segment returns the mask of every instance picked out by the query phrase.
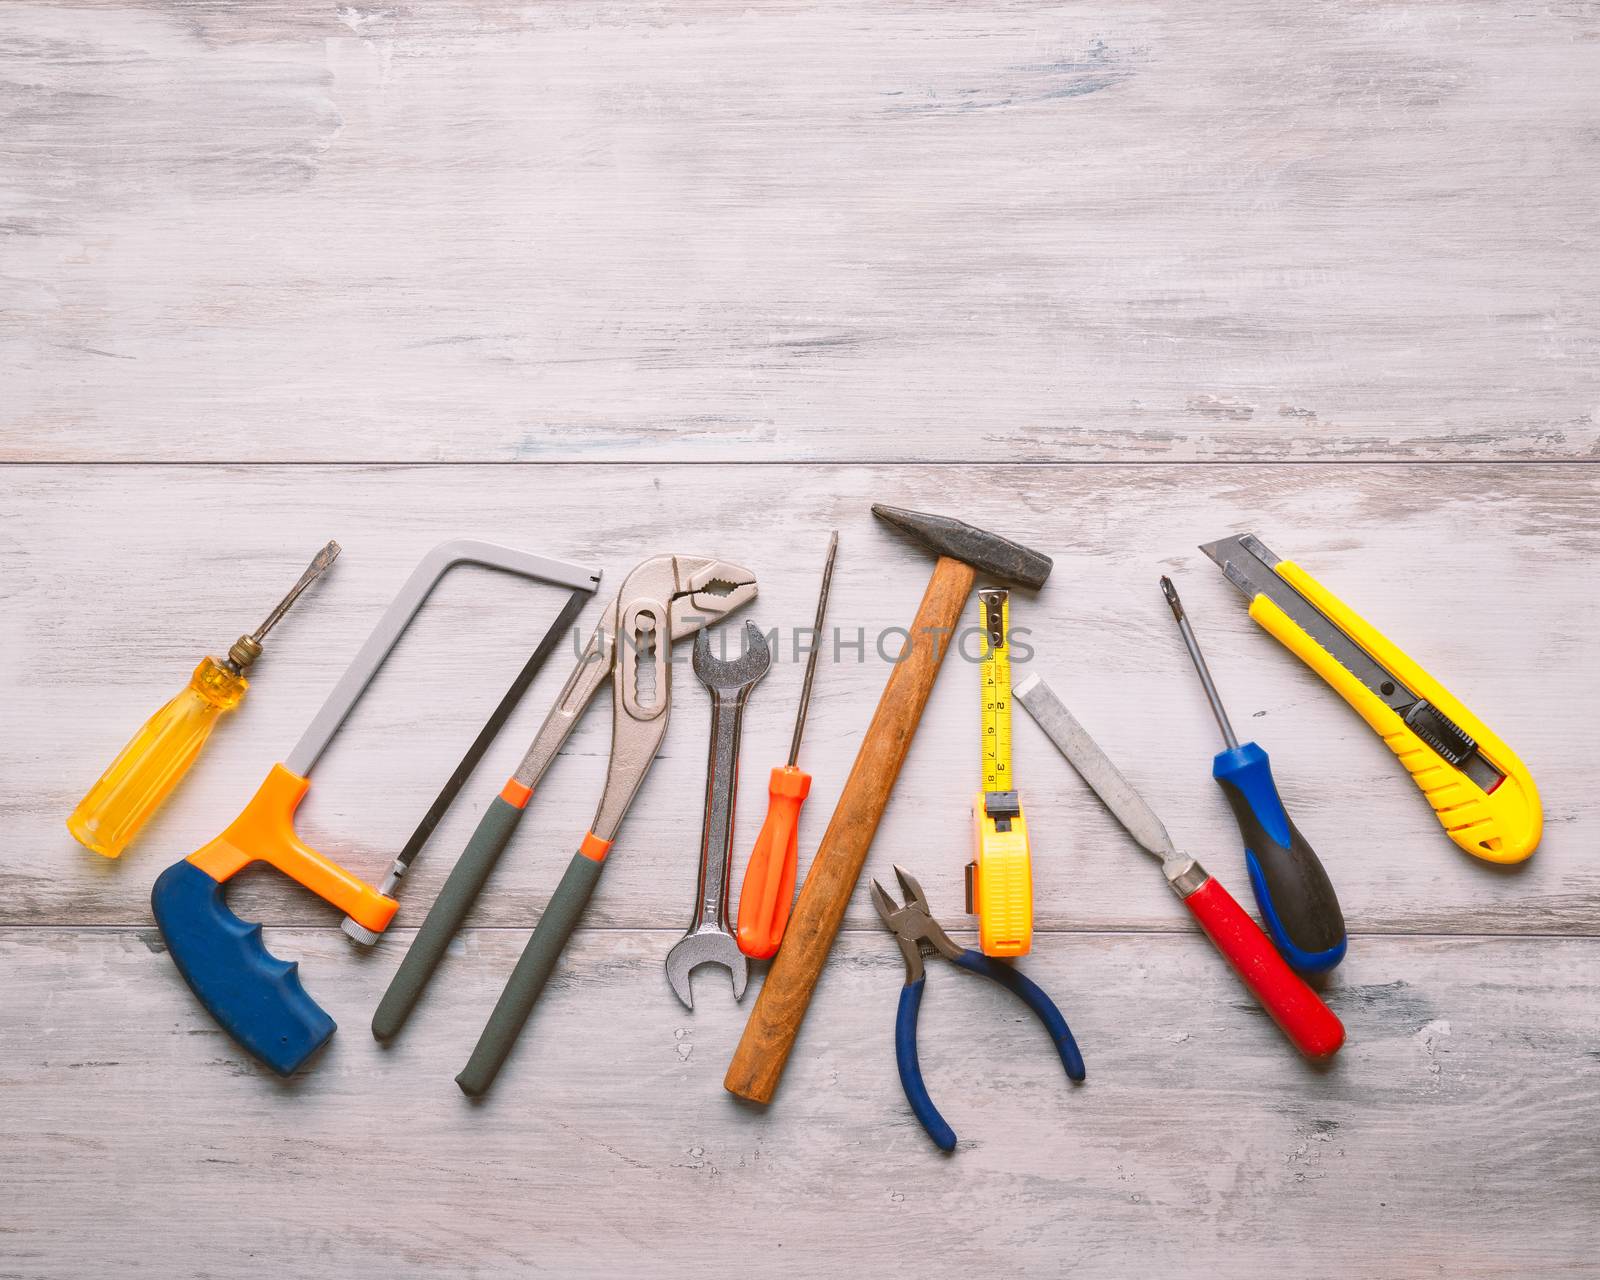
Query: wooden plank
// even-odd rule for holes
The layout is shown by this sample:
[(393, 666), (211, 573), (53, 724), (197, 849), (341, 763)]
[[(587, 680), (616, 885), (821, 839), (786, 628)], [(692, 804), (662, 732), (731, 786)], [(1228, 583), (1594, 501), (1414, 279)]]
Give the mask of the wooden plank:
[[(10, 468), (2, 475), (10, 516), (0, 527), (0, 673), (10, 731), (0, 737), (3, 921), (18, 924), (145, 924), (154, 875), (217, 833), (294, 742), (399, 583), (427, 548), (446, 537), (477, 534), (604, 567), (611, 590), (639, 558), (673, 549), (717, 552), (756, 571), (762, 592), (749, 617), (784, 632), (774, 670), (749, 704), (737, 871), (761, 821), (766, 771), (786, 752), (801, 675), (790, 628), (809, 625), (828, 528), (842, 531), (831, 619), (846, 646), (821, 665), (802, 763), (817, 776), (802, 827), (803, 858), (818, 840), (887, 672), (875, 640), (892, 656), (929, 575), (929, 556), (867, 515), (872, 500), (954, 513), (1055, 554), (1057, 569), (1041, 593), (1018, 592), (1013, 615), (1038, 652), (1034, 661), (1165, 816), (1176, 838), (1245, 895), (1237, 832), (1208, 771), (1216, 732), (1154, 579), (1175, 573), (1237, 723), (1270, 749), (1291, 811), (1328, 863), (1355, 931), (1593, 933), (1600, 929), (1600, 871), (1591, 853), (1598, 806), (1590, 761), (1600, 675), (1594, 664), (1597, 473), (1584, 466), (969, 467)], [(1345, 705), (1247, 619), (1242, 602), (1195, 544), (1246, 527), (1304, 564), (1429, 666), (1522, 753), (1545, 793), (1547, 837), (1529, 864), (1504, 872), (1457, 852), (1389, 753)], [(364, 875), (380, 876), (554, 611), (551, 592), (471, 573), (447, 580), (318, 769), (299, 826), (309, 840)], [(342, 560), (276, 635), (243, 708), (221, 728), (187, 785), (122, 862), (109, 864), (73, 846), (61, 822), (135, 725), (178, 687), (195, 660), (251, 625), (328, 536), (346, 544)], [(1028, 721), (1017, 724), (1017, 769), (1035, 840), (1040, 923), (1050, 928), (1188, 930), (1182, 909)], [(709, 707), (680, 650), (676, 718), (591, 909), (605, 926), (677, 928), (691, 910)], [(966, 794), (979, 780), (976, 672), (953, 656), (940, 679), (867, 866), (882, 876), (897, 859), (918, 869), (941, 911), (956, 911), (969, 839)], [(477, 918), (522, 927), (535, 919), (600, 795), (610, 723), (603, 708), (583, 722), (540, 793)], [(545, 673), (416, 867), (400, 921), (414, 921), (531, 736), (571, 661), (570, 644)], [(233, 891), (245, 917), (283, 924), (327, 924), (331, 914), (303, 891), (263, 872)], [(875, 920), (860, 893), (848, 918), (858, 928)]]
[(416, 6), (60, 2), (4, 8), (0, 222), (4, 229), (0, 457), (13, 460), (859, 459), (1004, 457), (1020, 459), (1255, 458), (1593, 458), (1600, 444), (1600, 269), (1589, 232), (1600, 195), (1600, 135), (1593, 127), (1600, 49), (1584, 6), (1430, 3), (1058, 4), (1034, 0), (971, 6), (874, 0), (624, 8), (594, 0), (540, 6), (461, 0)]
[(1301, 1064), (1196, 937), (1045, 936), (1026, 969), (1060, 999), (1084, 1048), (1090, 1079), (1074, 1090), (1039, 1030), (1009, 997), (940, 963), (930, 975), (920, 1040), (929, 1087), (963, 1141), (953, 1159), (941, 1158), (911, 1118), (894, 1071), (892, 1028), (902, 964), (882, 932), (846, 934), (827, 973), (780, 1095), (766, 1112), (733, 1104), (719, 1085), (743, 1015), (717, 976), (701, 976), (693, 1015), (672, 999), (660, 966), (671, 932), (582, 931), (493, 1096), (471, 1106), (450, 1083), (521, 943), (520, 930), (475, 930), (404, 1039), (383, 1052), (364, 1027), (395, 954), (360, 964), (333, 930), (272, 932), (274, 948), (305, 958), (305, 980), (344, 1025), (315, 1069), (286, 1085), (247, 1062), (204, 1016), (146, 930), (0, 930), (9, 997), (0, 1008), (0, 1075), (8, 1105), (0, 1156), (8, 1200), (0, 1273), (38, 1278), (281, 1275), (310, 1267), (344, 1276), (554, 1274), (695, 1277), (739, 1240), (756, 1274), (967, 1274), (1280, 1277), (1288, 1249), (1305, 1276), (1514, 1278), (1591, 1272), (1597, 1175), (1589, 1136), (1600, 1121), (1595, 941), (1375, 939), (1351, 955), (1331, 999), (1349, 1024), (1350, 1045), (1325, 1072)]

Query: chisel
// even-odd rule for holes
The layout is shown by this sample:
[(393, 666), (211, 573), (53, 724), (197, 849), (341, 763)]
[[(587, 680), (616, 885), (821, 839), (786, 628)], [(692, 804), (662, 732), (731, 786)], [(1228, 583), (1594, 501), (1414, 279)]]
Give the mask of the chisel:
[(1265, 1010), (1300, 1052), (1312, 1060), (1330, 1056), (1340, 1048), (1346, 1035), (1340, 1021), (1273, 948), (1272, 943), (1226, 889), (1195, 860), (1178, 852), (1160, 819), (1039, 676), (1033, 674), (1016, 687), (1015, 696), (1119, 822), (1144, 850), (1158, 859), (1169, 886)]

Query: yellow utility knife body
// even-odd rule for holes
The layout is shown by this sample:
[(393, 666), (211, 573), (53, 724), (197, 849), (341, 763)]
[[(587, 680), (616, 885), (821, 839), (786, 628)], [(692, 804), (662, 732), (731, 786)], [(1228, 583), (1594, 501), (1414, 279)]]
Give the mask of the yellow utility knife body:
[(967, 909), (979, 916), (979, 948), (986, 957), (1013, 957), (1027, 954), (1031, 947), (1032, 923), (1031, 863), (1026, 824), (1012, 777), (1011, 760), (1011, 689), (1009, 655), (1009, 592), (987, 589), (978, 592), (983, 643), (980, 686), (982, 721), (983, 789), (973, 801), (975, 856), (967, 868)]
[(1502, 864), (1521, 862), (1536, 849), (1542, 830), (1542, 812), (1537, 790), (1528, 769), (1502, 741), (1429, 674), (1298, 565), (1278, 558), (1252, 534), (1241, 534), (1200, 547), (1250, 601), (1249, 616), (1309, 666), (1360, 714), (1402, 763), (1454, 843), (1475, 857)]

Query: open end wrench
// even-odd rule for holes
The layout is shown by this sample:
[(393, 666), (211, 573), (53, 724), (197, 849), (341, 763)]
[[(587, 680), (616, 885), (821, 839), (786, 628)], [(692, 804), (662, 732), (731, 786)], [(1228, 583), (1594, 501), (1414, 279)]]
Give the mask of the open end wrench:
[(696, 676), (709, 691), (712, 699), (710, 749), (695, 912), (686, 934), (670, 950), (664, 963), (671, 987), (686, 1007), (693, 1008), (690, 972), (701, 964), (716, 963), (729, 968), (736, 1001), (743, 997), (748, 977), (748, 962), (729, 927), (727, 899), (731, 869), (733, 825), (736, 803), (738, 757), (743, 713), (751, 691), (769, 669), (772, 655), (764, 635), (751, 623), (746, 622), (744, 653), (733, 662), (712, 658), (706, 631), (697, 634), (692, 664)]

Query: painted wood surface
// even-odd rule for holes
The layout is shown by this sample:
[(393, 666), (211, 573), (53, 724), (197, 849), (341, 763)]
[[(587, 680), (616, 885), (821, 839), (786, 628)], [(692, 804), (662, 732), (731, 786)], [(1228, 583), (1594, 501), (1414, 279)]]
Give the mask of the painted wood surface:
[[(1586, 466), (606, 467), (10, 467), (4, 539), (7, 824), (0, 945), (12, 983), (0, 1053), (13, 1116), (2, 1149), (18, 1222), (0, 1255), (16, 1276), (72, 1276), (103, 1265), (189, 1274), (249, 1276), (306, 1266), (352, 1274), (695, 1274), (706, 1253), (761, 1246), (750, 1270), (820, 1275), (887, 1253), (886, 1274), (1001, 1265), (1019, 1273), (1280, 1275), (1284, 1250), (1334, 1249), (1307, 1274), (1373, 1276), (1583, 1274), (1593, 1253), (1596, 927), (1587, 727), (1595, 702), (1593, 593), (1595, 478)], [(1040, 933), (1027, 970), (1062, 999), (1090, 1062), (1091, 1084), (1073, 1092), (1027, 1015), (965, 975), (935, 970), (926, 1021), (926, 1071), (964, 1142), (953, 1162), (938, 1158), (905, 1109), (891, 1063), (899, 959), (859, 890), (777, 1101), (765, 1114), (731, 1102), (719, 1084), (743, 1020), (712, 969), (698, 976), (695, 1014), (673, 1003), (660, 964), (691, 909), (708, 707), (682, 664), (675, 722), (575, 945), (490, 1102), (469, 1107), (451, 1082), (599, 793), (609, 721), (598, 709), (573, 737), (475, 917), (399, 1045), (381, 1052), (365, 1031), (371, 1008), (455, 852), (529, 738), (573, 651), (545, 673), (415, 871), (395, 937), (357, 955), (322, 904), (270, 874), (247, 875), (230, 897), (343, 1025), (326, 1055), (292, 1084), (268, 1077), (220, 1034), (183, 986), (148, 922), (147, 889), (160, 868), (215, 833), (296, 737), (411, 564), (443, 536), (480, 532), (602, 567), (614, 585), (637, 558), (681, 543), (746, 563), (763, 587), (750, 616), (769, 629), (808, 619), (827, 528), (842, 531), (832, 622), (867, 651), (822, 664), (804, 762), (817, 776), (803, 847), (809, 858), (886, 672), (873, 637), (911, 618), (931, 559), (865, 514), (871, 500), (959, 512), (1057, 556), (1051, 581), (1014, 602), (1045, 669), (1181, 834), (1242, 895), (1247, 892), (1232, 822), (1207, 775), (1214, 731), (1154, 580), (1176, 572), (1238, 720), (1272, 749), (1289, 803), (1332, 867), (1354, 935), (1351, 957), (1324, 985), (1351, 1044), (1327, 1073), (1304, 1068), (1204, 943), (1146, 863), (1023, 719), (1017, 761), (1036, 844)], [(1549, 834), (1530, 864), (1507, 874), (1456, 852), (1385, 750), (1328, 691), (1262, 634), (1195, 543), (1247, 525), (1307, 564), (1426, 661), (1525, 753), (1544, 790)], [(552, 592), (466, 569), (446, 581), (317, 771), (301, 831), (358, 872), (379, 875), (557, 604)], [(58, 824), (98, 763), (205, 650), (232, 639), (330, 534), (346, 555), (279, 633), (247, 701), (143, 843), (113, 865), (76, 849)], [(976, 671), (953, 659), (940, 681), (867, 867), (871, 876), (907, 861), (958, 930), (968, 784), (978, 776)], [(785, 748), (801, 668), (783, 644), (778, 665), (750, 704), (738, 848), (754, 838), (765, 769)]]
[[(63, 0), (0, 12), (0, 1201), (0, 1278), (791, 1274), (1273, 1277), (1599, 1277), (1600, 880), (1593, 767), (1600, 491), (1598, 34), (1591, 9), (1489, 3), (1128, 5), (884, 0), (627, 6), (458, 0), (412, 5)], [(1074, 1090), (1032, 1020), (1004, 994), (936, 962), (922, 1020), (927, 1080), (963, 1143), (943, 1160), (909, 1116), (892, 1064), (900, 959), (859, 888), (774, 1106), (740, 1107), (719, 1083), (747, 1012), (707, 970), (691, 1015), (670, 996), (661, 962), (691, 911), (708, 708), (681, 652), (673, 726), (585, 922), (492, 1098), (473, 1107), (450, 1084), (599, 797), (610, 721), (602, 706), (577, 730), (406, 1036), (380, 1051), (365, 1025), (420, 916), (576, 655), (565, 641), (416, 866), (393, 937), (358, 954), (323, 904), (271, 874), (245, 873), (230, 895), (342, 1025), (316, 1067), (285, 1084), (243, 1058), (184, 988), (148, 919), (153, 877), (226, 824), (304, 727), (409, 569), (437, 541), (470, 533), (603, 568), (611, 591), (640, 557), (677, 548), (745, 563), (762, 585), (749, 617), (781, 640), (746, 724), (738, 874), (788, 737), (827, 530), (841, 530), (840, 571), (802, 764), (817, 775), (800, 842), (809, 859), (852, 759), (931, 559), (866, 514), (873, 500), (958, 514), (1056, 556), (1051, 582), (1013, 602), (1043, 672), (1192, 850), (1248, 901), (1235, 827), (1207, 771), (1215, 732), (1155, 581), (1175, 575), (1237, 723), (1270, 750), (1290, 809), (1330, 865), (1354, 938), (1325, 991), (1351, 1042), (1325, 1071), (1296, 1060), (1128, 841), (1025, 718), (1016, 725), (1018, 770), (1035, 840), (1038, 937), (1026, 969), (1059, 999), (1085, 1049), (1090, 1081)], [(1530, 863), (1504, 872), (1455, 850), (1395, 762), (1350, 710), (1259, 629), (1196, 543), (1248, 527), (1301, 563), (1408, 649), (1523, 754), (1544, 793), (1546, 838)], [(446, 579), (317, 770), (301, 833), (361, 875), (378, 878), (559, 605), (554, 591), (465, 569)], [(118, 864), (79, 851), (61, 819), (137, 723), (264, 612), (329, 536), (347, 553), (272, 639), (247, 699), (143, 840)], [(967, 793), (978, 781), (976, 671), (947, 663), (865, 871), (910, 864), (960, 938)]]
[(356, 962), (335, 930), (271, 930), (270, 945), (305, 958), (306, 977), (343, 1025), (317, 1070), (287, 1086), (248, 1063), (196, 1009), (149, 930), (4, 929), (0, 941), (9, 997), (0, 1006), (0, 1076), (8, 1106), (0, 1157), (7, 1193), (4, 1272), (28, 1277), (335, 1274), (354, 1277), (646, 1274), (690, 1279), (722, 1266), (753, 1274), (1216, 1276), (1524, 1277), (1593, 1274), (1597, 1115), (1600, 953), (1588, 940), (1369, 938), (1353, 949), (1333, 1002), (1350, 1027), (1350, 1044), (1326, 1072), (1300, 1064), (1207, 947), (1186, 936), (1069, 935), (1044, 938), (1027, 969), (1058, 997), (1084, 1048), (1089, 1080), (1072, 1088), (1044, 1034), (1009, 996), (939, 961), (929, 978), (921, 1041), (930, 1090), (963, 1141), (954, 1157), (940, 1157), (909, 1115), (895, 1073), (891, 1034), (902, 964), (882, 932), (847, 933), (827, 971), (776, 1103), (764, 1112), (731, 1102), (719, 1083), (743, 1019), (722, 978), (699, 976), (695, 1014), (676, 1004), (661, 968), (673, 931), (583, 930), (492, 1096), (473, 1106), (451, 1082), (521, 945), (521, 930), (476, 929), (405, 1039), (381, 1051), (364, 1026), (398, 951)]
[(12, 460), (860, 459), (1579, 458), (1600, 447), (1600, 262), (1592, 250), (1600, 184), (1600, 47), (1590, 6), (1444, 3), (1208, 4), (905, 3), (889, 0), (630, 6), (453, 0), (417, 5), (62, 1), (0, 8), (0, 453)]

